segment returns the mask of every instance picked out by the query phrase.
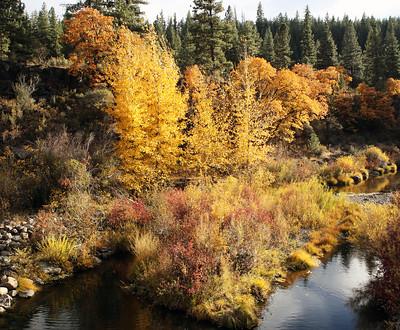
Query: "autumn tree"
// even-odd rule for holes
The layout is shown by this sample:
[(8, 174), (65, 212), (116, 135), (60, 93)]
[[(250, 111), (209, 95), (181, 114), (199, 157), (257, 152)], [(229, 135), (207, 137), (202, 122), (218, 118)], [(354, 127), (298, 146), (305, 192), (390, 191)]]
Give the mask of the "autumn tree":
[(104, 70), (105, 64), (109, 59), (113, 51), (117, 38), (116, 32), (114, 28), (112, 17), (103, 16), (98, 10), (90, 8), (85, 8), (76, 13), (71, 19), (65, 21), (65, 28), (64, 41), (73, 49), (68, 58), (73, 62), (69, 70), (73, 75), (90, 80), (92, 84), (101, 83), (105, 81), (105, 74)]
[(121, 162), (124, 183), (133, 190), (140, 191), (156, 183), (167, 179), (172, 172), (176, 170), (181, 153), (180, 145), (182, 144), (182, 128), (180, 123), (184, 117), (186, 108), (185, 98), (177, 88), (177, 84), (180, 78), (178, 69), (171, 54), (159, 46), (154, 32), (145, 37), (141, 37), (125, 28), (121, 28), (118, 33), (118, 43), (114, 43), (106, 71), (108, 82), (112, 88), (115, 98), (115, 107), (108, 110), (109, 114), (115, 119), (115, 130), (120, 136), (117, 146), (117, 152)]
[(207, 82), (205, 77), (201, 72), (198, 66), (193, 66), (186, 69), (184, 77), (186, 90), (188, 94), (188, 107), (186, 119), (185, 140), (185, 156), (189, 169), (202, 176), (207, 176), (214, 173), (222, 173), (229, 162), (229, 156), (228, 141), (226, 133), (226, 121), (222, 119), (214, 108), (213, 103), (214, 98), (217, 97), (217, 91), (212, 84)]
[(268, 149), (267, 142), (269, 138), (270, 131), (266, 120), (265, 105), (263, 101), (265, 86), (271, 83), (272, 79), (276, 75), (276, 70), (268, 63), (264, 59), (256, 58), (248, 58), (240, 62), (239, 66), (231, 74), (231, 83), (229, 87), (229, 91), (230, 99), (226, 101), (232, 106), (230, 111), (232, 115), (230, 129), (231, 144), (234, 149), (234, 153), (235, 163), (248, 169), (250, 165), (265, 158)]
[(375, 127), (379, 124), (384, 126), (389, 127), (395, 124), (395, 114), (390, 95), (389, 95), (383, 91), (378, 91), (375, 87), (371, 87), (365, 84), (366, 83), (361, 83), (357, 88), (358, 100), (359, 108), (358, 119), (371, 123)]
[[(313, 120), (324, 117), (328, 111), (327, 100), (323, 96), (331, 93), (337, 77), (334, 74), (331, 82), (328, 75), (319, 77), (314, 72), (312, 77), (308, 77), (287, 69), (279, 70), (274, 69), (270, 64), (263, 59), (257, 58), (249, 58), (242, 61), (236, 70), (232, 72), (228, 93), (229, 97), (225, 102), (229, 105), (229, 111), (232, 115), (231, 119), (231, 130), (229, 135), (232, 139), (231, 143), (234, 147), (236, 163), (246, 167), (255, 162), (263, 159), (271, 143), (278, 141), (292, 141), (296, 131)], [(307, 70), (313, 72), (313, 68), (306, 66)]]

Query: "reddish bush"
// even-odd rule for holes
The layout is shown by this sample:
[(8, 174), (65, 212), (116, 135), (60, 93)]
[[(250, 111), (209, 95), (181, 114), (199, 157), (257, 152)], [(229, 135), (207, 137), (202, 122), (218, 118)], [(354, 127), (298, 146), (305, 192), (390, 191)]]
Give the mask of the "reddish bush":
[(114, 229), (118, 229), (129, 223), (136, 223), (140, 225), (144, 225), (150, 221), (152, 216), (150, 211), (148, 210), (143, 201), (139, 200), (134, 201), (126, 198), (121, 198), (116, 200), (115, 200), (109, 213), (107, 218), (109, 226)]
[(187, 243), (178, 242), (170, 246), (170, 255), (172, 255), (174, 268), (174, 277), (178, 282), (178, 290), (182, 291), (186, 294), (191, 296), (201, 291), (202, 287), (209, 277), (216, 269), (216, 261), (205, 251), (196, 247), (192, 240)]
[(173, 189), (165, 193), (165, 200), (167, 204), (168, 208), (172, 213), (174, 217), (178, 220), (184, 220), (187, 215), (189, 214), (190, 210), (190, 206), (187, 200), (186, 193), (182, 190), (177, 189)]

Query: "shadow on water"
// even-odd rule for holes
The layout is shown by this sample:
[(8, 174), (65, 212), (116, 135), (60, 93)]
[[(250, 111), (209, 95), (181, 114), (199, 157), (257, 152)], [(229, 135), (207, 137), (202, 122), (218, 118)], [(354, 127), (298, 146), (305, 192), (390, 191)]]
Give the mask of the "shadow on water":
[[(65, 281), (46, 288), (31, 300), (19, 301), (14, 311), (0, 318), (0, 329), (17, 330), (21, 329), (46, 330), (88, 329), (93, 330), (122, 330), (129, 329), (142, 330), (147, 329), (206, 330), (217, 329), (205, 323), (196, 322), (178, 313), (169, 312), (161, 308), (152, 307), (121, 288), (121, 284), (127, 280), (133, 266), (133, 259), (123, 257), (106, 262), (96, 270), (85, 272)], [(324, 261), (322, 266), (309, 274), (293, 274), (285, 287), (279, 288), (273, 295), (264, 313), (259, 329), (356, 329), (368, 329), (367, 325), (377, 325), (374, 313), (358, 313), (348, 304), (354, 289), (359, 288), (369, 280), (376, 270), (376, 262), (359, 251), (345, 245)]]

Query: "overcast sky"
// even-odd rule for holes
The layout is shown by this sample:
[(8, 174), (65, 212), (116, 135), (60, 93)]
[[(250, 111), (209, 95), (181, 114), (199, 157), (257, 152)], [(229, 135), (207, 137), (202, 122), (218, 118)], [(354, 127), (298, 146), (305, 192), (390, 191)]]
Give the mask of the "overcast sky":
[[(368, 15), (372, 15), (376, 17), (400, 16), (400, 0), (300, 0), (261, 0), (265, 14), (268, 18), (275, 17), (279, 12), (286, 13), (290, 16), (294, 16), (297, 10), (302, 13), (306, 5), (309, 5), (313, 15), (324, 17), (327, 12), (331, 15), (342, 17), (345, 13), (352, 17), (361, 17), (364, 12)], [(177, 13), (178, 17), (185, 16), (188, 10), (190, 10), (192, 2), (191, 0), (149, 0), (149, 5), (143, 7), (147, 17), (152, 21), (162, 9), (166, 17)], [(246, 19), (254, 19), (259, 0), (224, 0), (223, 3), (225, 8), (230, 5), (236, 8), (240, 19), (243, 14)], [(54, 6), (60, 15), (63, 13), (63, 9), (62, 4), (73, 2), (75, 0), (45, 0), (48, 6)], [(25, 0), (26, 7), (29, 12), (40, 9), (43, 0)]]

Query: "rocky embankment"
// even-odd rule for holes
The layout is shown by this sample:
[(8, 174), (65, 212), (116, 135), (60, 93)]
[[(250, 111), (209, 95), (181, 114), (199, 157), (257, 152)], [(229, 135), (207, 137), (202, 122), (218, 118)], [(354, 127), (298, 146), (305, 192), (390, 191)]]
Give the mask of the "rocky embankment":
[(363, 204), (368, 203), (374, 203), (383, 205), (386, 204), (390, 204), (392, 201), (392, 193), (383, 193), (377, 192), (379, 193), (372, 193), (352, 194), (346, 194), (346, 196), (350, 201)]
[[(32, 257), (31, 252), (25, 252), (32, 250), (33, 246), (32, 235), (35, 231), (35, 217), (29, 217), (24, 220), (19, 222), (3, 221), (0, 225), (0, 315), (13, 307), (16, 301), (20, 298), (30, 298), (34, 295), (38, 287), (50, 282), (61, 280), (73, 275), (73, 270), (69, 271), (64, 270), (58, 266), (39, 258), (30, 258), (30, 267), (28, 270), (21, 255), (27, 254)], [(103, 247), (98, 250), (94, 259), (93, 267), (99, 264), (105, 259), (107, 259), (116, 252), (108, 247)]]
[(32, 217), (27, 220), (19, 223), (12, 223), (8, 221), (0, 225), (0, 313), (4, 313), (6, 310), (11, 308), (16, 297), (29, 298), (33, 296), (36, 292), (31, 288), (35, 287), (32, 280), (25, 278), (19, 278), (16, 270), (16, 266), (13, 264), (12, 259), (16, 249), (23, 249), (31, 244), (31, 237), (34, 226), (34, 221)]

